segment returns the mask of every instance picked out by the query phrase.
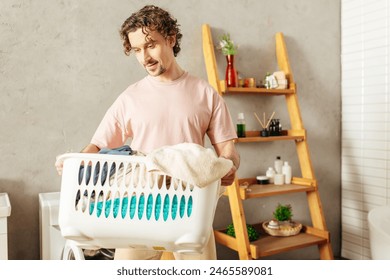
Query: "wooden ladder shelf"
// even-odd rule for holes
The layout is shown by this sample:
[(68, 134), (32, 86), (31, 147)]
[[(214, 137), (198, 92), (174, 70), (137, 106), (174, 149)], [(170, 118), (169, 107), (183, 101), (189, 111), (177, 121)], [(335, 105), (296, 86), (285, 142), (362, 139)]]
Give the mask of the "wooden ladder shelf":
[[(310, 246), (318, 246), (320, 259), (334, 259), (330, 239), (330, 235), (327, 230), (318, 190), (317, 182), (315, 178), (309, 152), (306, 133), (303, 124), (299, 107), (296, 88), (288, 57), (285, 41), (282, 33), (276, 33), (276, 55), (279, 69), (285, 73), (288, 81), (288, 89), (283, 90), (259, 88), (234, 88), (226, 87), (225, 81), (219, 79), (218, 72), (210, 26), (206, 24), (202, 25), (203, 48), (204, 57), (209, 83), (221, 94), (257, 94), (265, 96), (284, 95), (288, 110), (291, 125), (291, 129), (284, 136), (270, 137), (261, 137), (255, 132), (247, 132), (247, 137), (238, 139), (237, 142), (290, 141), (296, 142), (296, 149), (299, 161), (302, 178), (294, 177), (291, 184), (282, 186), (270, 185), (257, 185), (255, 178), (240, 179), (236, 178), (233, 184), (227, 187), (225, 194), (229, 199), (230, 206), (236, 238), (227, 235), (225, 229), (214, 231), (217, 242), (238, 252), (239, 258), (243, 260), (255, 259)], [(243, 200), (276, 195), (284, 195), (299, 192), (306, 193), (307, 200), (313, 226), (304, 226), (301, 232), (297, 235), (283, 238), (271, 236), (264, 233), (260, 235), (260, 239), (253, 242), (249, 242), (243, 205)], [(261, 225), (254, 225), (258, 231), (262, 231)]]

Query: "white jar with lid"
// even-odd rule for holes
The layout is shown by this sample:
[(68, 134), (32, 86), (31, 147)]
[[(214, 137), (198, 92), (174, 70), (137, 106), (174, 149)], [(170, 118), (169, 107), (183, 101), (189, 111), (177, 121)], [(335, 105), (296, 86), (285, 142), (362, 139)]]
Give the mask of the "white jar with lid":
[(284, 185), (285, 180), (284, 177), (285, 177), (284, 174), (280, 174), (276, 173), (274, 177), (274, 184), (277, 185)]
[(256, 177), (257, 183), (258, 184), (262, 185), (266, 184), (269, 184), (269, 178), (266, 176), (258, 176)]

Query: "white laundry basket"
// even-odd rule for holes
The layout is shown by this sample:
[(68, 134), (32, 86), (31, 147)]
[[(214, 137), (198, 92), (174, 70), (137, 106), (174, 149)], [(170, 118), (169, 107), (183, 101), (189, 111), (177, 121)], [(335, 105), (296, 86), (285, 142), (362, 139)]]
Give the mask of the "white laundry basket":
[(189, 184), (161, 173), (147, 172), (145, 164), (147, 157), (99, 154), (73, 153), (63, 155), (64, 162), (60, 197), (59, 224), (63, 236), (83, 248), (123, 248), (148, 249), (186, 253), (201, 253), (207, 242), (211, 231), (216, 206), (219, 195), (220, 179), (203, 189)]

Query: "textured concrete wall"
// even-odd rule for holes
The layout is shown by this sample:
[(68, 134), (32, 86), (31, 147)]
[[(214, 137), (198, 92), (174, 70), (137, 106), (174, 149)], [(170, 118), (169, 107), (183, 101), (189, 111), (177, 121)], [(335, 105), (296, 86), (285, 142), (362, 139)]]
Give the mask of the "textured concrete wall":
[[(152, 1), (87, 1), (69, 0), (57, 1), (1, 0), (0, 6), (0, 118), (2, 129), (0, 136), (0, 192), (8, 192), (12, 205), (12, 213), (8, 220), (9, 259), (39, 259), (38, 193), (59, 191), (60, 179), (53, 166), (56, 155), (68, 151), (79, 151), (87, 144), (107, 108), (122, 90), (145, 75), (135, 59), (124, 55), (118, 33), (121, 24), (133, 11)], [(276, 70), (274, 33), (280, 31), (284, 33), (293, 71), (297, 84), (303, 119), (308, 133), (314, 169), (319, 182), (324, 211), (332, 237), (334, 251), (337, 256), (340, 250), (340, 23), (340, 1), (318, 0), (266, 0), (260, 1), (210, 0), (163, 0), (156, 3), (172, 12), (181, 24), (183, 35), (182, 52), (177, 59), (183, 68), (192, 73), (206, 79), (201, 43), (201, 23), (210, 23), (215, 41), (223, 32), (229, 32), (240, 48), (235, 65), (243, 75), (262, 78), (266, 72)], [(238, 146), (243, 161), (238, 175), (245, 177), (262, 174), (278, 154), (293, 165), (293, 173), (299, 174), (294, 145), (289, 143), (252, 143)], [(248, 129), (259, 129), (252, 112), (275, 111), (285, 128), (289, 127), (283, 99), (267, 99), (256, 96), (226, 98), (234, 121), (238, 112), (246, 112)], [(270, 217), (277, 202), (289, 202), (294, 206), (294, 219), (305, 222), (309, 220), (304, 194), (245, 201), (248, 222), (256, 222)], [(227, 198), (221, 198), (215, 220), (215, 227), (225, 227), (231, 220)], [(319, 257), (315, 247), (272, 257), (277, 258), (310, 259)], [(236, 253), (218, 245), (218, 256), (222, 259), (236, 259)], [(218, 54), (219, 71), (222, 79), (225, 65), (224, 57)]]

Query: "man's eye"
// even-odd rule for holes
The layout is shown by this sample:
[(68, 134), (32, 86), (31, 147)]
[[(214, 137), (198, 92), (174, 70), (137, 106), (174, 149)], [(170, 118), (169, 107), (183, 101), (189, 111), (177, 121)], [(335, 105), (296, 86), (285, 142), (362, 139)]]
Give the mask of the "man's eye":
[(147, 47), (150, 48), (154, 48), (155, 44), (148, 44)]

